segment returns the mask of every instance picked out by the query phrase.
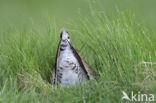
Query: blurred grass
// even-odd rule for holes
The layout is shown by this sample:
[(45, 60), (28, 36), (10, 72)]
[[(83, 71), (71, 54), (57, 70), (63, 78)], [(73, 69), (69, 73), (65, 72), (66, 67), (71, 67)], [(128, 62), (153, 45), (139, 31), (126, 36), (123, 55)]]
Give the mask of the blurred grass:
[[(53, 0), (49, 2), (37, 1), (34, 0), (29, 2), (24, 0), (20, 1), (17, 0), (13, 2), (7, 1), (1, 1), (0, 12), (1, 13), (0, 20), (0, 103), (49, 103), (53, 102), (57, 103), (66, 102), (80, 103), (82, 102), (92, 103), (96, 102), (103, 103), (129, 102), (127, 101), (121, 101), (122, 93), (123, 90), (129, 93), (132, 91), (146, 93), (155, 93), (156, 88), (156, 70), (156, 43), (154, 19), (149, 19), (150, 17), (147, 11), (152, 11), (153, 10), (152, 1), (148, 3), (149, 10), (145, 11), (140, 9), (139, 6), (134, 9), (130, 6), (135, 3), (139, 5), (146, 6), (146, 2), (142, 3), (138, 2), (118, 0), (119, 2), (112, 0), (110, 2), (104, 1), (76, 1), (72, 2), (69, 0), (65, 2)], [(60, 30), (63, 26), (69, 31), (72, 43), (76, 48), (80, 50), (82, 55), (96, 72), (100, 75), (99, 81), (89, 81), (78, 86), (69, 88), (63, 88), (59, 87), (55, 91), (48, 83), (52, 68), (54, 64), (59, 38)], [(146, 18), (147, 16), (147, 21), (142, 21)], [(154, 17), (154, 11), (152, 17)], [(146, 16), (142, 15), (146, 13)], [(130, 5), (126, 7), (129, 3)]]

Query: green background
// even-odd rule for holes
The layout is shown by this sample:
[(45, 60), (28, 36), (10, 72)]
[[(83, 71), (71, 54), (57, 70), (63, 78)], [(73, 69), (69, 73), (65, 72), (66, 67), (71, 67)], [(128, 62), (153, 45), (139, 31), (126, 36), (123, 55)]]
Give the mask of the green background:
[[(122, 96), (122, 91), (125, 91), (129, 96), (132, 90), (137, 94), (139, 92), (149, 94), (156, 94), (156, 37), (156, 11), (155, 0), (87, 0), (46, 0), (42, 1), (36, 0), (0, 0), (0, 103), (83, 103), (130, 103), (126, 100), (121, 100)], [(56, 53), (60, 35), (60, 31), (62, 28), (66, 28), (70, 35), (72, 45), (80, 51), (82, 56), (88, 63), (99, 75), (99, 79), (96, 81), (88, 81), (74, 87), (64, 88), (58, 87), (55, 91), (48, 82), (50, 78), (51, 73), (50, 73), (54, 65)]]

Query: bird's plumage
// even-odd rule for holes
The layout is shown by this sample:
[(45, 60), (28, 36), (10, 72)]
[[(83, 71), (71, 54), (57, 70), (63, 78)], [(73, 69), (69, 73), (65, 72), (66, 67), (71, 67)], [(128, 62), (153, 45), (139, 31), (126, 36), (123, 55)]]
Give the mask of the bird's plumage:
[(58, 50), (57, 48), (57, 53), (55, 63), (55, 65), (52, 72), (51, 81), (52, 84), (59, 84), (63, 86), (75, 85), (77, 83), (82, 82), (86, 80), (88, 80), (95, 77), (96, 75), (96, 74), (90, 67), (84, 59), (80, 56), (80, 52), (74, 49), (70, 42), (68, 32), (66, 30), (62, 30), (61, 35), (61, 39), (59, 43)]

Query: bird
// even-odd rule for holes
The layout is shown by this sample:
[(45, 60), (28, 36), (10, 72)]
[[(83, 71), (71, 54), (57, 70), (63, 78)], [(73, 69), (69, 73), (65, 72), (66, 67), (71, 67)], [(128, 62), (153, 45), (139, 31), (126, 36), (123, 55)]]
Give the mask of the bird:
[(96, 73), (87, 63), (82, 57), (80, 54), (80, 51), (76, 50), (72, 45), (70, 41), (69, 34), (66, 30), (67, 29), (62, 29), (60, 35), (60, 40), (57, 51), (55, 62), (54, 69), (53, 67), (51, 76), (50, 80), (50, 83), (53, 85), (62, 85), (60, 86), (67, 87), (72, 86), (88, 80), (93, 79), (96, 77)]

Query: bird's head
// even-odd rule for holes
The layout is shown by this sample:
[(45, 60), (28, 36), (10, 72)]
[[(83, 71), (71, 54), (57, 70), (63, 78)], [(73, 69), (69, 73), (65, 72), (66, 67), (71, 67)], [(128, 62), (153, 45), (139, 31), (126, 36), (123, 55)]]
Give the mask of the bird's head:
[(66, 41), (70, 42), (69, 36), (68, 32), (64, 29), (62, 29), (61, 32), (60, 36), (61, 40), (62, 41)]
[(60, 40), (61, 38), (60, 43), (60, 47), (62, 51), (69, 47), (70, 47), (70, 41), (68, 32), (64, 29), (62, 29), (60, 36)]

